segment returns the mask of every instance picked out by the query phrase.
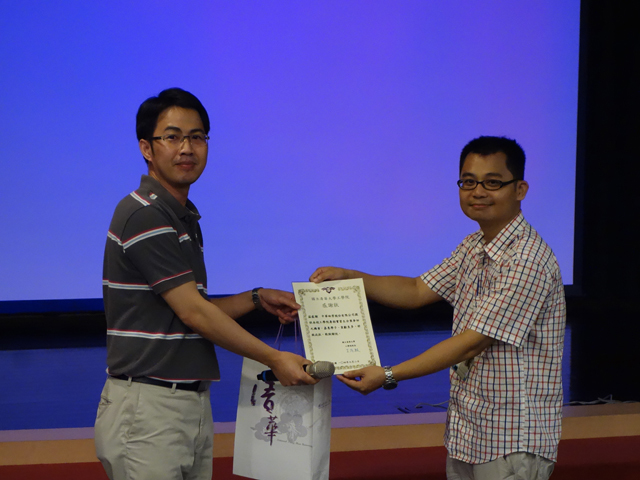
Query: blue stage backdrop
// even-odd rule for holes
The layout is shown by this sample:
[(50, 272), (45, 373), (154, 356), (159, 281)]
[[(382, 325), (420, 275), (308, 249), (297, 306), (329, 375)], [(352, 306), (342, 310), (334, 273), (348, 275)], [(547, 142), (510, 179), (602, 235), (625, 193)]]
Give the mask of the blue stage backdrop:
[(447, 256), (465, 235), (477, 227), (459, 211), (457, 186), (459, 151), (468, 140), (485, 133), (515, 137), (527, 151), (530, 191), (523, 207), (526, 216), (556, 251), (566, 284), (572, 284), (573, 258), (580, 0), (449, 2), (356, 0), (303, 2), (282, 0), (187, 2), (148, 1), (70, 2), (11, 2), (0, 16), (1, 132), (5, 142), (2, 163), (0, 262), (0, 301), (101, 298), (102, 255), (111, 214), (117, 202), (135, 188), (146, 169), (135, 138), (135, 113), (142, 100), (177, 85), (199, 96), (212, 118), (209, 166), (191, 191), (191, 198), (202, 212), (210, 294), (227, 294), (262, 285), (290, 289), (290, 281), (304, 281), (318, 265), (339, 265), (377, 273), (417, 276)]

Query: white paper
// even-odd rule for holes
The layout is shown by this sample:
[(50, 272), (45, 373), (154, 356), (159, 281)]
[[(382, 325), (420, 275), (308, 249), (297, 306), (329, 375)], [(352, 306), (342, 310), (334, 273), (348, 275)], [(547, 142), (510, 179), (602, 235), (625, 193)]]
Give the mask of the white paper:
[(367, 303), (362, 279), (352, 279), (322, 282), (318, 284), (310, 282), (293, 282), (293, 289), (296, 300), (301, 306), (299, 314), (302, 335), (307, 359), (313, 361), (329, 361), (335, 364), (335, 375), (372, 365), (380, 365), (380, 361)]

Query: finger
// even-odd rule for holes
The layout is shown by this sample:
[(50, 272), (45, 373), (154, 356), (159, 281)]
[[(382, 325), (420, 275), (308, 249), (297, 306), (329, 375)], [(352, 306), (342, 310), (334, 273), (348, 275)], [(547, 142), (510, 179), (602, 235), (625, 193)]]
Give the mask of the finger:
[(289, 323), (293, 322), (296, 318), (296, 316), (293, 312), (285, 311), (284, 311), (280, 309), (276, 309), (276, 314), (281, 322), (282, 323)]
[(282, 299), (281, 305), (289, 308), (294, 311), (298, 311), (301, 307), (295, 300), (294, 298), (288, 298), (286, 297)]
[(295, 300), (295, 298), (292, 293), (288, 292), (281, 292), (282, 294), (273, 298), (266, 299), (266, 303), (273, 305), (274, 308), (278, 307), (279, 308), (289, 309), (293, 311), (298, 311), (301, 307)]
[(319, 379), (315, 379), (312, 377), (308, 375), (306, 377), (302, 379), (300, 384), (303, 385), (305, 384), (310, 385), (314, 385), (319, 382)]
[[(302, 370), (302, 374), (298, 379), (296, 384), (301, 385), (312, 385), (318, 382), (319, 380), (312, 377), (308, 374), (306, 372), (302, 366), (301, 365)], [(312, 363), (302, 357), (301, 357), (303, 361), (303, 365)]]
[(287, 319), (290, 321), (292, 321), (296, 319), (297, 317), (294, 313), (288, 312), (278, 312), (278, 316), (281, 318)]
[(336, 375), (339, 381), (343, 383), (352, 387), (359, 384), (361, 380), (355, 379), (351, 379), (342, 375)]
[(310, 277), (310, 281), (318, 283), (324, 280), (324, 277), (325, 267), (321, 267), (317, 269), (316, 269)]
[(364, 375), (363, 374), (362, 370), (354, 370), (352, 371), (348, 371), (343, 373), (343, 376), (349, 379), (354, 379), (358, 377), (362, 377)]
[(343, 378), (339, 378), (339, 380), (353, 390), (354, 390), (366, 396), (369, 392), (365, 390), (365, 387), (363, 387), (360, 381), (352, 380), (351, 380), (344, 377)]
[(294, 317), (286, 316), (279, 316), (278, 318), (280, 323), (284, 325), (287, 325), (295, 322), (296, 319)]
[(353, 380), (347, 378), (342, 375), (336, 375), (336, 378), (341, 382), (349, 386), (352, 386), (353, 383), (357, 383), (357, 381)]

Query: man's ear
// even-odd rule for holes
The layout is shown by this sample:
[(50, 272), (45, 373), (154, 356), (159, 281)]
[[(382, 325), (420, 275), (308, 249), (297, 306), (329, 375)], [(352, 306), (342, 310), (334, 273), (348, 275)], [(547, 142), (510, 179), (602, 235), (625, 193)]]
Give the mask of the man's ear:
[(524, 180), (518, 180), (516, 188), (517, 200), (520, 201), (524, 200), (528, 191), (529, 186), (527, 182)]
[(145, 139), (140, 139), (139, 143), (139, 147), (142, 154), (147, 161), (151, 162), (153, 158), (153, 150), (151, 145), (150, 142)]

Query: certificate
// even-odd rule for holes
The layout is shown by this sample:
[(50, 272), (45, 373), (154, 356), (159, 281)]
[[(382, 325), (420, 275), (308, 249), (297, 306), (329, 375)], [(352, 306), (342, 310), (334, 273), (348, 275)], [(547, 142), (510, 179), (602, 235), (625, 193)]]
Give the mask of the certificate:
[(378, 351), (372, 327), (362, 279), (328, 281), (317, 284), (310, 282), (293, 282), (293, 289), (296, 300), (301, 306), (299, 316), (303, 340), (307, 359), (313, 361), (329, 361), (334, 363), (336, 374), (373, 365), (381, 366)]

